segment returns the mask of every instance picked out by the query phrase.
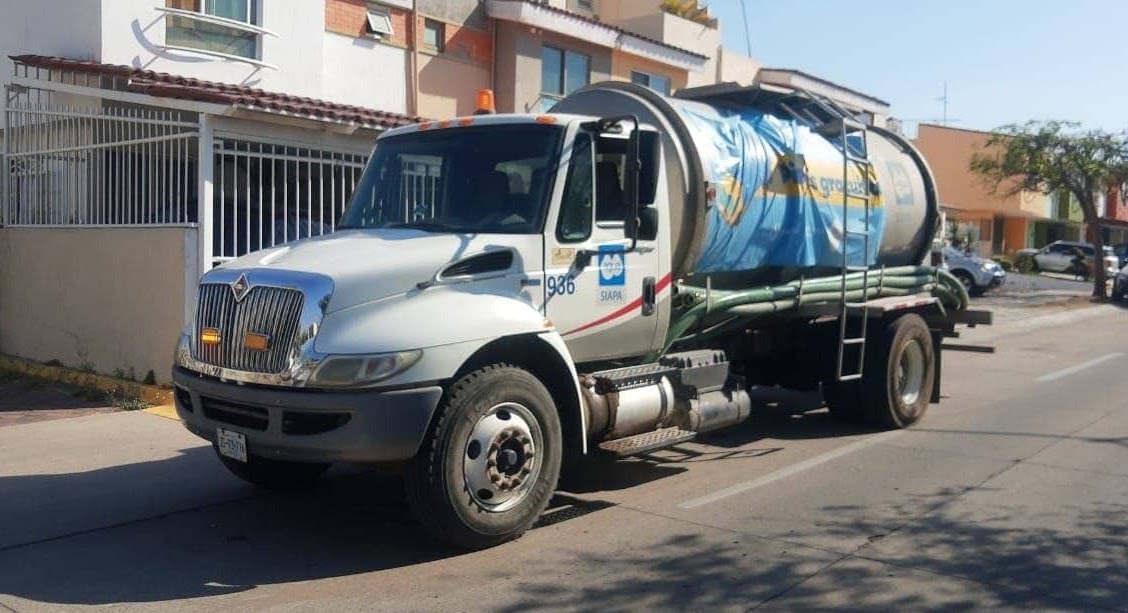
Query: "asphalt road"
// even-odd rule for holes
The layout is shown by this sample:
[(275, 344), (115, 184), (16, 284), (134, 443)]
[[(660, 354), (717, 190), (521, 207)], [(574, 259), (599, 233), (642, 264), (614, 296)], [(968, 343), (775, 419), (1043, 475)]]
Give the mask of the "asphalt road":
[(947, 353), (945, 398), (912, 430), (878, 433), (836, 425), (812, 398), (762, 394), (753, 420), (726, 433), (628, 462), (595, 465), (571, 492), (562, 492), (539, 526), (517, 542), (467, 555), (428, 543), (408, 513), (395, 477), (337, 469), (318, 489), (304, 494), (263, 495), (229, 477), (206, 448), (173, 421), (140, 412), (96, 415), (0, 428), (0, 610), (41, 611), (88, 605), (129, 610), (433, 611), (620, 610), (878, 609), (1128, 609), (1128, 378), (1123, 377), (1128, 311), (1104, 306), (1008, 320), (1001, 327), (973, 329), (959, 342), (996, 344), (998, 354)]

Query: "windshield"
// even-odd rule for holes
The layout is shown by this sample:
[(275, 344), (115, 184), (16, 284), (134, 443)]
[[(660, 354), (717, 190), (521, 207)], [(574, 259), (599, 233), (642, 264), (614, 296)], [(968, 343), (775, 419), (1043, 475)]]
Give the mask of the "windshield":
[(436, 232), (529, 234), (541, 232), (547, 211), (547, 201), (558, 160), (562, 129), (552, 125), (527, 124), (448, 129), (408, 134), (379, 141), (341, 222), (340, 228), (413, 228)]

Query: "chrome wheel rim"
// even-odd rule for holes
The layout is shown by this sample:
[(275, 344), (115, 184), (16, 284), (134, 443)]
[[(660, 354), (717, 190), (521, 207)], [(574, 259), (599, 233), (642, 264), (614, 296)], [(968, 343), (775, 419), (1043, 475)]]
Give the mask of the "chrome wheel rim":
[(907, 345), (902, 352), (896, 368), (895, 378), (896, 386), (895, 392), (901, 401), (902, 406), (908, 407), (914, 405), (921, 396), (925, 376), (925, 362), (924, 351), (919, 342), (914, 340)]
[(463, 473), (466, 489), (476, 504), (489, 512), (503, 512), (513, 507), (526, 497), (539, 477), (540, 469), (539, 453), (543, 445), (543, 435), (539, 424), (528, 408), (518, 403), (506, 402), (494, 406), (480, 417), (469, 437), (463, 450)]

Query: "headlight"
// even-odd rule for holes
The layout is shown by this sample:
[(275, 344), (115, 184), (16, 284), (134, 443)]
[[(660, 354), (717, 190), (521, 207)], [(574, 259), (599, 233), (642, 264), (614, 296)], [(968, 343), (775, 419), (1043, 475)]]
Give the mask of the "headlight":
[(364, 387), (373, 385), (405, 371), (417, 362), (422, 354), (421, 350), (375, 355), (346, 355), (326, 357), (305, 385), (315, 387)]
[(996, 266), (995, 262), (989, 261), (980, 263), (981, 269), (986, 272), (993, 270)]

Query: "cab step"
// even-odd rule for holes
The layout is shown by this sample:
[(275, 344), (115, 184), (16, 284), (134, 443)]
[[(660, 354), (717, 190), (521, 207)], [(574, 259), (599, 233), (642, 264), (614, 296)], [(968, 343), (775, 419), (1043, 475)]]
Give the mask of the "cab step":
[(603, 442), (599, 444), (599, 449), (613, 454), (620, 458), (631, 456), (669, 447), (692, 440), (697, 436), (696, 432), (685, 430), (675, 426), (613, 440)]

